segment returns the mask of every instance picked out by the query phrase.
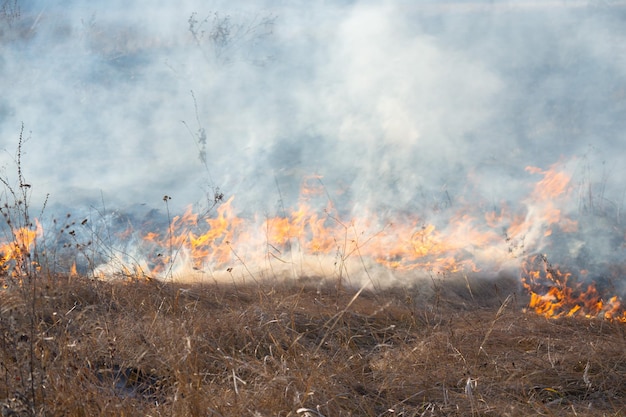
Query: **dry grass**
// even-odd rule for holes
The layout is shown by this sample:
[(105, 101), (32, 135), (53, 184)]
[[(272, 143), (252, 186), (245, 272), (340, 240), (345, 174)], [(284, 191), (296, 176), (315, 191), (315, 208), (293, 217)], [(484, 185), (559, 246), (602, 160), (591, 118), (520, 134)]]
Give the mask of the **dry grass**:
[(104, 282), (56, 277), (40, 280), (35, 295), (17, 286), (0, 291), (2, 340), (0, 347), (0, 399), (4, 402), (2, 415), (91, 416), (380, 416), (569, 416), (617, 416), (626, 414), (626, 361), (624, 325), (596, 320), (569, 319), (549, 320), (523, 311), (525, 300), (518, 298), (515, 282), (472, 282), (472, 297), (463, 283), (431, 283), (427, 292), (418, 288), (359, 293), (312, 281), (244, 286), (206, 285), (186, 286), (153, 282)]

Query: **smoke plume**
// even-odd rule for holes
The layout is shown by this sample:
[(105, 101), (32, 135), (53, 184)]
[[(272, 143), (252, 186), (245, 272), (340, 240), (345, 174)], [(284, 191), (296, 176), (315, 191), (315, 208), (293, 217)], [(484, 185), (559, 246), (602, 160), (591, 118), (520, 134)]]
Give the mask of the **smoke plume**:
[[(552, 251), (558, 258), (588, 269), (624, 257), (622, 221), (626, 112), (626, 5), (622, 2), (443, 1), (221, 2), (71, 1), (7, 1), (0, 15), (0, 134), (4, 165), (10, 167), (21, 122), (30, 135), (24, 147), (23, 169), (34, 188), (33, 201), (40, 206), (49, 192), (49, 210), (136, 210), (165, 212), (163, 195), (172, 197), (167, 210), (180, 213), (188, 204), (207, 207), (221, 194), (231, 197), (239, 217), (278, 216), (302, 202), (301, 186), (312, 179), (321, 192), (308, 202), (321, 211), (330, 204), (344, 217), (376, 215), (381, 224), (412, 215), (444, 232), (464, 212), (479, 220), (495, 212), (528, 221), (522, 234), (508, 241), (512, 222), (480, 220), (485, 231), (491, 226), (509, 251)], [(537, 185), (552, 167), (570, 178), (560, 193), (542, 197)], [(545, 210), (558, 210), (560, 230), (552, 230)], [(578, 223), (568, 238), (563, 219)]]

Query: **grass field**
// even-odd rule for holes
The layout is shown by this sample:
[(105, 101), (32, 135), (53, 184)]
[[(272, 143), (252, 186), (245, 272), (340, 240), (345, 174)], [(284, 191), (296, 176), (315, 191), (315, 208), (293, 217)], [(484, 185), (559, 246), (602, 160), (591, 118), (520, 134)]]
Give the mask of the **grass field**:
[(137, 280), (106, 282), (80, 278), (50, 277), (8, 287), (0, 292), (2, 340), (0, 347), (0, 398), (3, 402), (2, 415), (75, 416), (480, 416), (617, 416), (626, 414), (626, 363), (624, 324), (593, 319), (548, 319), (525, 311), (526, 300), (516, 279), (458, 281), (433, 280), (414, 287), (371, 292), (344, 288), (316, 279), (248, 285), (189, 285)]

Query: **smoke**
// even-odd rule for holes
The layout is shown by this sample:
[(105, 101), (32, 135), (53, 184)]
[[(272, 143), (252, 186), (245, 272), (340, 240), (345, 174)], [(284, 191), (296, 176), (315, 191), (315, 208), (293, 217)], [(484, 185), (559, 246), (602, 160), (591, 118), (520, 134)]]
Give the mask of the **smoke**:
[(320, 176), (327, 196), (347, 216), (368, 213), (415, 213), (444, 229), (453, 214), (468, 206), (481, 216), (485, 211), (532, 206), (528, 198), (538, 177), (525, 169), (530, 166), (546, 169), (560, 161), (568, 167), (578, 199), (568, 200), (564, 214), (595, 213), (596, 219), (581, 226), (582, 239), (593, 236), (593, 247), (618, 257), (615, 248), (597, 238), (598, 216), (614, 226), (622, 209), (626, 118), (626, 8), (623, 2), (438, 1), (434, 2), (373, 1), (315, 2), (190, 2), (177, 2), (18, 2), (19, 10), (0, 14), (0, 138), (8, 167), (22, 121), (30, 133), (23, 160), (25, 174), (39, 193), (33, 196), (40, 204), (49, 192), (52, 206), (80, 207), (163, 208), (163, 195), (172, 196), (171, 210), (210, 199), (217, 191), (236, 196), (235, 204), (243, 214), (279, 214), (281, 207), (297, 205), (301, 183), (311, 175)]

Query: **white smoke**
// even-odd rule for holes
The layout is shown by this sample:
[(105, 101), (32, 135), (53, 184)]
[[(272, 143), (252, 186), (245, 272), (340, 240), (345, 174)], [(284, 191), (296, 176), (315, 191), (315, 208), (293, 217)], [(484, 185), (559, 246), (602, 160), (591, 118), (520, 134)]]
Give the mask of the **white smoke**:
[[(616, 222), (623, 203), (624, 112), (626, 101), (626, 8), (623, 2), (560, 2), (404, 1), (284, 2), (190, 2), (176, 2), (65, 2), (19, 1), (20, 13), (0, 16), (0, 143), (11, 155), (22, 121), (31, 135), (25, 146), (24, 170), (42, 202), (44, 193), (50, 193), (51, 205), (125, 207), (140, 204), (163, 209), (163, 195), (173, 196), (170, 209), (175, 211), (219, 192), (234, 196), (241, 213), (279, 214), (283, 207), (296, 206), (303, 177), (318, 174), (337, 208), (346, 214), (413, 212), (444, 229), (451, 216), (469, 205), (477, 216), (506, 206), (523, 212), (536, 178), (524, 170), (528, 165), (546, 169), (558, 160), (580, 160), (572, 184), (591, 191), (565, 211), (588, 213)], [(611, 245), (593, 243), (604, 250)]]

